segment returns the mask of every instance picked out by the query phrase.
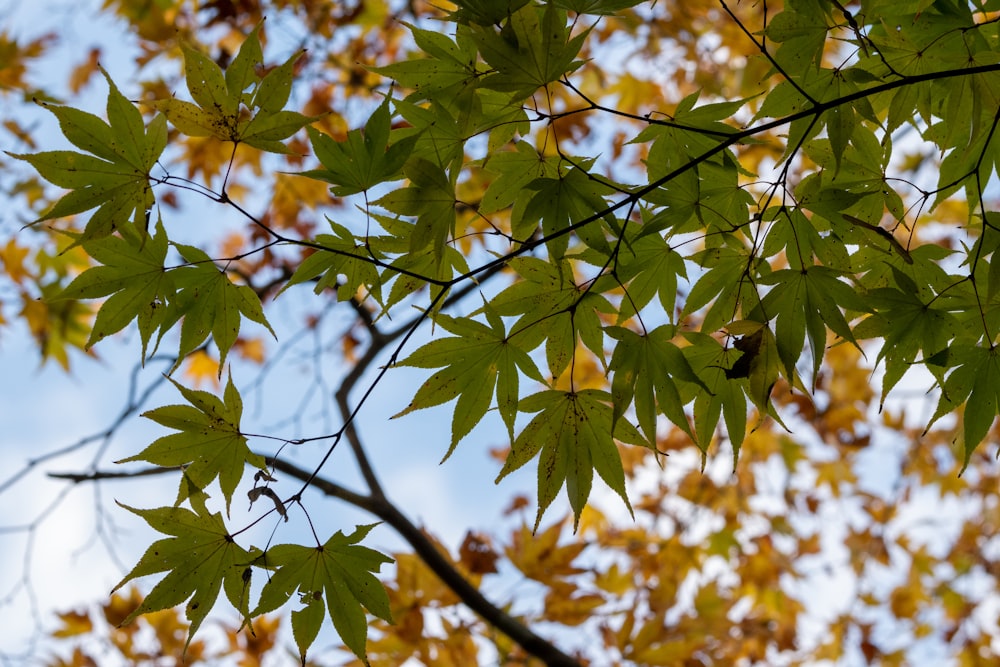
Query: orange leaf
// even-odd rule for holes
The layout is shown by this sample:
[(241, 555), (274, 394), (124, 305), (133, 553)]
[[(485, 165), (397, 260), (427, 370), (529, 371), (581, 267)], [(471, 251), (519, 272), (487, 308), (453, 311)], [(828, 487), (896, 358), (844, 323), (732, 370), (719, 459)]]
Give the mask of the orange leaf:
[(75, 647), (71, 656), (68, 660), (61, 658), (55, 658), (53, 662), (47, 664), (51, 667), (97, 667), (97, 663), (79, 647)]
[(118, 593), (114, 593), (111, 598), (102, 608), (105, 618), (110, 625), (114, 627), (120, 627), (124, 621), (142, 602), (142, 596), (138, 590), (134, 587), (129, 590), (128, 598)]
[(497, 573), (496, 562), (500, 556), (493, 548), (488, 536), (468, 531), (459, 549), (460, 563), (473, 574)]
[(68, 84), (71, 90), (74, 94), (79, 93), (82, 88), (85, 87), (90, 80), (99, 70), (99, 65), (101, 53), (101, 49), (97, 47), (90, 48), (87, 60), (74, 68), (70, 76)]
[(220, 245), (219, 255), (222, 257), (235, 257), (243, 253), (247, 245), (247, 241), (244, 235), (238, 231), (232, 231), (224, 237)]
[(838, 458), (833, 460), (821, 462), (816, 465), (817, 471), (816, 487), (828, 486), (834, 497), (840, 497), (842, 491), (841, 487), (842, 483), (852, 483), (856, 482), (856, 475), (851, 467), (850, 462), (841, 458)]
[(23, 128), (20, 124), (13, 120), (9, 119), (4, 121), (3, 122), (3, 126), (27, 146), (32, 149), (35, 149), (37, 145), (32, 135)]
[(265, 346), (262, 338), (257, 337), (251, 338), (237, 338), (234, 344), (234, 349), (241, 357), (261, 365), (265, 359)]
[[(392, 606), (394, 610), (425, 606), (446, 606), (456, 604), (460, 601), (454, 592), (445, 586), (437, 576), (414, 554), (401, 553), (392, 555), (396, 561), (396, 590), (391, 592)], [(398, 617), (398, 613), (394, 611), (394, 616)]]
[(602, 571), (598, 571), (595, 577), (594, 584), (602, 590), (617, 596), (623, 596), (633, 585), (633, 572), (620, 569), (617, 563), (613, 563), (610, 568)]
[(225, 628), (230, 648), (229, 654), (239, 656), (238, 667), (260, 667), (264, 662), (265, 655), (273, 649), (277, 642), (281, 620), (280, 616), (262, 616), (255, 619), (252, 624), (252, 629), (242, 632), (234, 626)]
[[(508, 506), (504, 509), (503, 513), (505, 516), (509, 516), (529, 506), (531, 501), (524, 494), (517, 494), (512, 500)], [(505, 448), (499, 451), (509, 451), (509, 448)], [(491, 455), (494, 453), (491, 450)]]

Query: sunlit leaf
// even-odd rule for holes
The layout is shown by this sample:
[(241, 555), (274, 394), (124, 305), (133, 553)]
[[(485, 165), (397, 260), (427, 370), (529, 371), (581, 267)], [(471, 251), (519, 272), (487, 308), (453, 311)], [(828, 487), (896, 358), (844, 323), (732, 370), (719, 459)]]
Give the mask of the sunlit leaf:
[(166, 467), (184, 466), (184, 480), (180, 500), (185, 500), (185, 490), (189, 484), (202, 491), (217, 477), (228, 507), (235, 489), (242, 479), (246, 463), (258, 468), (264, 468), (264, 459), (249, 449), (246, 436), (239, 430), (243, 407), (241, 398), (230, 377), (222, 399), (205, 391), (189, 389), (170, 379), (190, 405), (164, 406), (145, 412), (143, 416), (178, 432), (159, 438), (137, 454), (120, 462), (143, 461)]
[(366, 658), (365, 641), (368, 632), (364, 609), (386, 621), (392, 620), (388, 597), (380, 581), (374, 576), (383, 564), (393, 562), (387, 556), (358, 544), (375, 525), (359, 526), (350, 536), (337, 531), (325, 544), (312, 547), (289, 544), (278, 545), (266, 550), (266, 563), (275, 570), (261, 592), (260, 602), (252, 615), (265, 613), (286, 604), (296, 592), (303, 606), (292, 614), (293, 630), (300, 653), (303, 657), (315, 638), (324, 599), (330, 617), (342, 640), (360, 658)]
[(115, 591), (134, 579), (164, 572), (165, 576), (153, 586), (140, 605), (125, 618), (123, 624), (129, 623), (139, 615), (170, 608), (186, 601), (186, 614), (190, 625), (186, 645), (190, 644), (192, 638), (217, 601), (220, 591), (224, 590), (230, 603), (243, 614), (247, 613), (245, 572), (254, 561), (254, 555), (237, 544), (226, 528), (220, 513), (210, 514), (201, 497), (193, 496), (193, 510), (179, 507), (169, 507), (154, 509), (138, 509), (122, 505), (126, 509), (141, 517), (154, 529), (171, 537), (156, 541), (149, 547), (130, 572), (114, 587)]

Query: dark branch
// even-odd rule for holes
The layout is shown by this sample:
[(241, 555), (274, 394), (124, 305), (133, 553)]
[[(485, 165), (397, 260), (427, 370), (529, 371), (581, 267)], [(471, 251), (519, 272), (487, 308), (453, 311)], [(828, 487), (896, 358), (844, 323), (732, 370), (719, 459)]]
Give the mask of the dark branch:
[(112, 471), (94, 470), (82, 473), (68, 472), (49, 472), (47, 477), (78, 483), (117, 479), (129, 479), (170, 473), (180, 470), (180, 468), (170, 467), (152, 467), (129, 471)]
[[(524, 625), (491, 602), (461, 574), (429, 538), (394, 505), (384, 497), (361, 494), (280, 458), (265, 457), (268, 466), (303, 482), (327, 496), (342, 500), (381, 519), (395, 530), (424, 562), (466, 605), (486, 622), (501, 631), (526, 651), (551, 667), (580, 667), (581, 663)], [(94, 471), (83, 473), (49, 473), (50, 477), (78, 483), (114, 479), (120, 480), (176, 472), (177, 468), (154, 467), (128, 471)]]
[(309, 480), (311, 486), (327, 495), (341, 499), (369, 512), (389, 524), (410, 546), (421, 559), (470, 609), (521, 646), (527, 652), (551, 667), (581, 667), (580, 662), (537, 634), (488, 600), (479, 590), (463, 577), (433, 542), (394, 505), (383, 497), (363, 496), (281, 459), (268, 458), (266, 462), (277, 470), (303, 481)]

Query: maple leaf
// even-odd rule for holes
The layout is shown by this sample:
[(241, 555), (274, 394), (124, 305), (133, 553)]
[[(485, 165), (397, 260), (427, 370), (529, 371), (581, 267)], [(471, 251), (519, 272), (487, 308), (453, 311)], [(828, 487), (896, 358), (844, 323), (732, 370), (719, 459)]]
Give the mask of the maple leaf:
[(925, 429), (925, 434), (940, 417), (951, 412), (959, 405), (965, 404), (964, 418), (962, 422), (962, 433), (964, 444), (964, 456), (963, 469), (967, 466), (974, 451), (986, 437), (1000, 410), (1000, 350), (995, 346), (985, 348), (980, 346), (956, 345), (950, 349), (951, 362), (954, 367), (942, 384), (942, 389), (937, 408)]
[(574, 353), (578, 333), (585, 345), (599, 357), (603, 359), (603, 328), (598, 312), (611, 313), (614, 309), (598, 289), (581, 291), (575, 283), (571, 265), (565, 261), (548, 262), (534, 257), (519, 257), (510, 261), (509, 266), (523, 278), (505, 289), (492, 300), (491, 306), (502, 316), (519, 317), (510, 328), (510, 335), (522, 349), (533, 350), (544, 342), (549, 373), (554, 377), (559, 376), (569, 365)]
[[(611, 188), (595, 180), (591, 180), (586, 172), (575, 168), (556, 178), (539, 178), (525, 185), (526, 189), (535, 192), (526, 205), (521, 216), (513, 225), (514, 235), (519, 238), (529, 238), (540, 220), (543, 235), (547, 238), (607, 207), (603, 196), (611, 193)], [(589, 247), (608, 253), (611, 249), (601, 227), (596, 223), (577, 228), (576, 233)], [(555, 257), (561, 258), (566, 254), (570, 235), (562, 234), (548, 240), (546, 245)], [(606, 220), (615, 228), (614, 216), (606, 216)]]
[(246, 618), (248, 609), (248, 573), (258, 554), (240, 547), (226, 529), (220, 513), (210, 514), (206, 507), (204, 494), (193, 494), (191, 498), (192, 510), (180, 507), (168, 507), (152, 509), (138, 509), (119, 503), (122, 507), (144, 519), (152, 528), (171, 537), (154, 542), (125, 577), (115, 585), (112, 593), (134, 579), (162, 572), (167, 573), (149, 592), (140, 604), (120, 624), (126, 625), (140, 615), (171, 608), (187, 600), (186, 613), (190, 626), (186, 647), (216, 602), (220, 591), (224, 590), (229, 601)]
[(344, 141), (338, 142), (312, 128), (308, 130), (313, 149), (323, 168), (299, 172), (300, 175), (330, 183), (332, 193), (340, 197), (365, 191), (378, 184), (400, 178), (404, 163), (414, 148), (417, 136), (410, 136), (389, 144), (390, 132), (389, 97), (372, 114), (363, 130), (351, 130)]
[[(709, 391), (696, 393), (692, 413), (695, 424), (696, 441), (704, 454), (711, 443), (714, 434), (723, 418), (736, 457), (745, 435), (747, 419), (746, 401), (743, 390), (737, 383), (736, 375), (749, 376), (749, 363), (746, 364), (745, 374), (732, 372), (732, 352), (722, 347), (714, 338), (699, 332), (688, 332), (684, 337), (692, 344), (682, 348), (686, 357)], [(756, 362), (764, 366), (764, 374), (774, 373), (773, 365), (769, 371), (764, 358)], [(770, 387), (766, 387), (769, 397)]]
[(176, 244), (177, 249), (190, 264), (175, 271), (174, 283), (177, 287), (177, 293), (171, 301), (168, 321), (172, 324), (183, 316), (178, 362), (202, 344), (210, 333), (220, 353), (219, 366), (219, 377), (229, 351), (239, 335), (243, 316), (264, 326), (275, 336), (274, 332), (264, 314), (259, 297), (249, 285), (235, 285), (224, 271), (219, 270), (209, 256), (198, 247)]
[(394, 191), (379, 199), (376, 204), (398, 214), (416, 217), (416, 223), (410, 235), (409, 253), (418, 254), (429, 247), (437, 263), (441, 263), (449, 238), (454, 238), (456, 221), (455, 205), (457, 201), (453, 185), (444, 169), (429, 160), (418, 157), (408, 161), (403, 171), (410, 181), (409, 186)]
[(828, 329), (854, 345), (858, 345), (842, 309), (859, 313), (871, 309), (850, 285), (838, 279), (840, 273), (822, 266), (812, 266), (799, 270), (785, 269), (774, 272), (760, 278), (759, 283), (775, 286), (761, 301), (760, 313), (777, 313), (775, 328), (778, 352), (783, 364), (786, 377), (794, 378), (796, 364), (803, 351), (805, 338), (808, 336), (813, 358), (813, 377), (817, 375), (822, 362), (827, 342)]
[(619, 309), (617, 324), (622, 324), (649, 304), (656, 295), (665, 315), (673, 319), (677, 295), (678, 276), (687, 279), (685, 263), (682, 257), (666, 243), (660, 234), (646, 234), (628, 244), (628, 248), (622, 248), (617, 257), (618, 261), (617, 276), (623, 283), (627, 283), (627, 297), (623, 301)]
[(283, 110), (289, 99), (295, 64), (305, 53), (301, 50), (261, 77), (256, 73), (263, 62), (258, 24), (242, 44), (240, 50), (224, 74), (220, 66), (198, 50), (182, 43), (186, 84), (194, 102), (171, 98), (155, 100), (147, 103), (162, 113), (178, 130), (191, 137), (214, 137), (220, 140), (246, 144), (264, 151), (287, 154), (293, 152), (281, 142), (319, 118)]
[(591, 389), (575, 392), (547, 390), (524, 398), (518, 407), (522, 411), (538, 413), (517, 437), (497, 478), (497, 482), (539, 455), (538, 472), (538, 511), (535, 524), (536, 530), (545, 511), (565, 483), (577, 523), (590, 494), (595, 469), (608, 486), (619, 495), (631, 512), (631, 507), (626, 494), (624, 470), (613, 438), (635, 445), (651, 446), (629, 422), (619, 421), (613, 437), (612, 430), (613, 414), (609, 392)]
[(168, 378), (190, 404), (165, 406), (144, 412), (143, 416), (178, 432), (159, 438), (136, 455), (123, 459), (119, 463), (142, 460), (161, 466), (185, 466), (179, 502), (185, 499), (191, 487), (202, 491), (217, 477), (225, 499), (228, 511), (232, 496), (243, 475), (246, 463), (261, 469), (265, 467), (264, 459), (249, 449), (246, 436), (239, 431), (243, 407), (241, 397), (229, 377), (222, 400), (206, 391), (189, 389)]
[(374, 260), (381, 259), (384, 255), (375, 251), (371, 245), (360, 241), (345, 227), (327, 218), (328, 223), (335, 234), (318, 234), (312, 242), (320, 248), (307, 256), (299, 265), (279, 294), (297, 284), (315, 280), (314, 292), (318, 294), (328, 288), (336, 290), (338, 300), (346, 301), (354, 297), (362, 287), (368, 290), (376, 301), (382, 303), (381, 282)]
[(517, 198), (530, 193), (525, 187), (538, 179), (547, 178), (552, 179), (557, 178), (559, 174), (554, 160), (546, 159), (527, 141), (519, 141), (514, 145), (515, 151), (496, 152), (483, 160), (483, 168), (496, 175), (483, 194), (479, 209), (481, 214), (491, 214), (512, 205)]
[(0, 247), (0, 264), (4, 266), (5, 275), (11, 280), (16, 283), (22, 283), (24, 280), (32, 275), (31, 269), (25, 266), (25, 260), (28, 256), (31, 248), (23, 247), (17, 243), (14, 238), (10, 238), (4, 247)]
[(477, 62), (475, 46), (468, 37), (469, 29), (465, 26), (458, 26), (455, 42), (444, 34), (407, 25), (418, 48), (430, 57), (414, 59), (373, 68), (375, 72), (390, 78), (402, 85), (415, 91), (407, 100), (414, 101), (449, 96), (459, 97), (468, 87), (474, 87), (477, 79), (481, 74)]
[(522, 99), (534, 93), (538, 88), (556, 80), (580, 66), (583, 62), (574, 60), (589, 33), (589, 28), (571, 38), (564, 11), (557, 8), (554, 3), (546, 3), (543, 8), (529, 4), (510, 14), (502, 30), (498, 32), (491, 24), (473, 25), (471, 35), (484, 59), (496, 71), (484, 79), (481, 85), (512, 94), (514, 100)]
[[(110, 297), (100, 306), (87, 343), (88, 348), (110, 335), (119, 331), (135, 320), (140, 333), (143, 360), (147, 359), (147, 347), (152, 334), (166, 322), (168, 300), (174, 299), (175, 291), (172, 275), (164, 267), (168, 244), (162, 221), (158, 221), (153, 235), (145, 240), (133, 228), (123, 227), (119, 236), (109, 236), (84, 242), (83, 247), (99, 264), (85, 271), (75, 278), (56, 298), (60, 300)], [(80, 235), (71, 235), (78, 240)]]
[(275, 545), (266, 551), (265, 561), (274, 571), (262, 589), (259, 604), (251, 615), (256, 616), (281, 607), (297, 592), (304, 607), (292, 612), (293, 633), (302, 658), (316, 637), (324, 616), (323, 601), (336, 629), (344, 643), (367, 664), (365, 648), (367, 625), (364, 608), (385, 621), (392, 621), (389, 599), (382, 584), (374, 575), (382, 565), (393, 561), (383, 554), (358, 544), (377, 524), (357, 526), (350, 536), (338, 531), (323, 544), (312, 547), (290, 544)]
[(266, 347), (263, 339), (259, 337), (253, 337), (249, 338), (238, 338), (234, 344), (234, 348), (242, 358), (252, 361), (257, 364), (263, 364), (266, 358)]
[(75, 67), (70, 75), (68, 84), (71, 91), (75, 94), (79, 93), (89, 82), (94, 74), (100, 70), (101, 49), (97, 47), (92, 47), (89, 51), (86, 60)]
[(531, 357), (509, 339), (503, 321), (487, 303), (483, 308), (488, 323), (450, 317), (442, 314), (435, 315), (435, 323), (456, 336), (432, 341), (411, 354), (400, 365), (427, 368), (444, 367), (424, 382), (408, 406), (392, 418), (397, 418), (416, 410), (438, 405), (458, 397), (453, 414), (451, 444), (445, 458), (450, 456), (457, 444), (485, 415), (496, 392), (498, 410), (513, 441), (513, 429), (517, 411), (519, 380), (519, 372), (539, 382), (544, 381)]
[(184, 372), (185, 377), (190, 379), (195, 389), (199, 387), (203, 381), (207, 379), (218, 389), (219, 383), (219, 362), (201, 348), (187, 357), (187, 363)]
[(604, 330), (618, 342), (609, 367), (614, 373), (612, 384), (612, 395), (614, 406), (612, 421), (616, 425), (634, 399), (637, 421), (650, 442), (656, 440), (656, 415), (662, 413), (697, 442), (684, 409), (685, 400), (681, 396), (674, 379), (694, 383), (708, 392), (708, 388), (696, 374), (680, 349), (670, 341), (674, 336), (674, 327), (664, 325), (643, 336), (622, 327), (609, 327)]
[(92, 632), (93, 628), (93, 624), (89, 614), (85, 612), (75, 611), (72, 611), (58, 614), (62, 627), (52, 632), (51, 636), (56, 637), (71, 637)]
[(912, 365), (921, 350), (929, 366), (939, 366), (935, 360), (945, 360), (948, 355), (948, 343), (959, 330), (957, 318), (952, 313), (935, 305), (936, 295), (925, 293), (909, 275), (892, 266), (892, 276), (896, 286), (881, 286), (873, 289), (866, 295), (868, 302), (874, 306), (875, 313), (861, 322), (855, 329), (855, 335), (860, 338), (879, 336), (885, 341), (878, 355), (878, 361), (886, 360), (886, 372), (883, 384), (882, 401)]
[(131, 220), (144, 234), (147, 212), (154, 206), (154, 197), (150, 180), (150, 172), (167, 144), (167, 130), (164, 117), (157, 115), (146, 128), (138, 110), (117, 88), (107, 73), (102, 69), (109, 86), (107, 106), (107, 122), (92, 114), (73, 108), (42, 102), (38, 102), (57, 117), (64, 136), (77, 147), (88, 152), (54, 151), (32, 154), (9, 154), (30, 163), (44, 179), (55, 185), (71, 189), (36, 222), (67, 217), (97, 207), (76, 243), (105, 237)]

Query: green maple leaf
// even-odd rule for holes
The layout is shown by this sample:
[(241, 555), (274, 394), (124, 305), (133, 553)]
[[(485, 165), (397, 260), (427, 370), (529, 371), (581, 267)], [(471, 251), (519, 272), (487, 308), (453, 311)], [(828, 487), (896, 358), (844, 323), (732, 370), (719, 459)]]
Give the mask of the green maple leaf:
[(454, 3), (459, 9), (451, 13), (449, 18), (457, 22), (466, 24), (471, 23), (487, 26), (498, 24), (510, 15), (527, 4), (529, 0), (458, 0)]
[(142, 343), (142, 359), (146, 360), (148, 342), (153, 332), (164, 324), (167, 313), (167, 301), (173, 297), (175, 292), (171, 275), (164, 267), (168, 244), (162, 223), (158, 221), (155, 232), (148, 240), (142, 239), (133, 227), (121, 227), (121, 236), (109, 236), (83, 243), (84, 250), (99, 263), (76, 277), (56, 298), (61, 299), (91, 299), (109, 296), (100, 306), (87, 343), (88, 348), (136, 320)]
[(536, 531), (545, 511), (565, 483), (569, 500), (577, 522), (590, 494), (595, 470), (604, 482), (621, 497), (631, 512), (631, 507), (626, 494), (624, 470), (614, 439), (647, 447), (651, 446), (632, 425), (621, 419), (613, 426), (612, 396), (607, 392), (593, 389), (578, 391), (545, 390), (521, 400), (519, 410), (538, 413), (518, 436), (497, 478), (497, 482), (538, 456), (538, 509), (535, 526)]
[(799, 269), (783, 269), (759, 278), (759, 283), (775, 286), (761, 301), (760, 311), (767, 316), (776, 315), (775, 334), (777, 338), (777, 349), (783, 363), (786, 377), (794, 378), (796, 365), (804, 347), (804, 339), (808, 336), (813, 358), (813, 378), (817, 375), (826, 349), (828, 328), (846, 341), (858, 346), (854, 335), (842, 310), (858, 313), (870, 311), (870, 307), (850, 285), (838, 279), (842, 273), (823, 266), (810, 266)]
[(339, 142), (311, 128), (308, 130), (314, 153), (324, 168), (300, 172), (300, 175), (330, 183), (332, 193), (341, 197), (362, 192), (378, 184), (400, 178), (404, 163), (413, 150), (417, 136), (409, 136), (390, 144), (391, 117), (388, 98), (373, 112), (363, 130), (357, 129), (349, 131), (345, 141)]
[(964, 466), (968, 465), (973, 452), (986, 437), (1000, 409), (1000, 349), (993, 347), (987, 348), (969, 345), (954, 345), (949, 351), (949, 360), (954, 366), (943, 383), (937, 408), (927, 425), (925, 432), (941, 417), (952, 412), (964, 403), (965, 407), (962, 423), (962, 438), (964, 442)]
[[(291, 286), (313, 280), (317, 281), (313, 290), (318, 294), (328, 288), (336, 288), (338, 301), (347, 301), (355, 296), (359, 288), (365, 288), (381, 304), (381, 282), (374, 259), (383, 259), (382, 255), (376, 253), (371, 243), (361, 242), (345, 227), (327, 218), (328, 223), (335, 234), (318, 234), (311, 242), (323, 247), (308, 256), (302, 261), (281, 291), (283, 292)], [(344, 276), (346, 280), (340, 281), (339, 276)]]
[(667, 317), (673, 320), (677, 294), (678, 277), (687, 279), (685, 262), (682, 256), (669, 246), (661, 234), (646, 234), (623, 246), (617, 255), (618, 263), (616, 274), (621, 281), (626, 284), (627, 297), (621, 302), (617, 320), (618, 325), (626, 321), (649, 304), (654, 296), (658, 296), (659, 303)]
[(733, 318), (733, 314), (742, 310), (746, 313), (759, 303), (756, 288), (748, 276), (752, 268), (765, 272), (769, 267), (750, 255), (750, 249), (740, 241), (727, 235), (724, 239), (727, 245), (716, 248), (710, 248), (696, 254), (692, 259), (708, 270), (691, 284), (681, 315), (682, 319), (708, 305), (702, 324), (704, 330), (720, 329)]
[(47, 103), (39, 103), (58, 117), (62, 132), (69, 141), (87, 153), (62, 150), (30, 154), (9, 154), (30, 163), (42, 177), (54, 185), (70, 189), (38, 222), (66, 217), (96, 208), (82, 234), (77, 237), (75, 244), (108, 236), (131, 220), (140, 230), (145, 230), (147, 213), (155, 202), (150, 179), (150, 172), (167, 144), (167, 130), (164, 117), (157, 115), (146, 128), (138, 110), (120, 92), (103, 69), (109, 86), (107, 109), (108, 123), (89, 112)]
[(617, 423), (634, 399), (637, 422), (650, 442), (656, 439), (657, 414), (663, 414), (697, 442), (684, 409), (684, 401), (674, 379), (697, 384), (708, 393), (707, 388), (696, 374), (681, 350), (672, 341), (675, 327), (663, 325), (645, 335), (617, 326), (605, 328), (606, 333), (617, 341), (609, 368), (615, 374), (612, 381), (613, 425)]
[(580, 14), (603, 15), (613, 15), (640, 4), (640, 0), (555, 0), (555, 5), (569, 11)]
[(263, 62), (258, 25), (246, 39), (225, 74), (221, 67), (201, 52), (182, 43), (186, 83), (194, 103), (174, 98), (155, 100), (148, 104), (162, 112), (171, 123), (184, 134), (195, 137), (214, 137), (220, 140), (246, 144), (265, 151), (289, 154), (290, 150), (281, 142), (318, 118), (283, 110), (290, 96), (295, 64), (305, 53), (301, 50), (261, 77), (256, 70)]
[(360, 526), (348, 537), (339, 531), (323, 544), (313, 547), (290, 544), (276, 545), (266, 552), (265, 561), (274, 571), (263, 588), (253, 617), (281, 607), (297, 592), (305, 607), (292, 612), (293, 633), (302, 659), (318, 632), (323, 618), (323, 601), (337, 631), (347, 647), (367, 664), (365, 645), (367, 634), (367, 622), (364, 609), (387, 622), (392, 620), (388, 596), (381, 582), (374, 576), (383, 564), (392, 562), (390, 557), (358, 544), (373, 528), (375, 524)]
[(904, 272), (892, 267), (892, 276), (897, 286), (878, 287), (869, 291), (865, 296), (875, 313), (858, 324), (854, 332), (857, 338), (877, 337), (885, 339), (876, 361), (885, 360), (885, 376), (883, 380), (882, 403), (891, 390), (912, 366), (919, 352), (929, 359), (942, 352), (960, 329), (958, 321), (952, 313), (935, 305), (939, 302), (937, 296), (919, 287), (917, 283)]
[(258, 555), (239, 546), (228, 532), (219, 513), (210, 514), (205, 506), (203, 493), (191, 497), (193, 510), (177, 507), (138, 509), (119, 503), (124, 508), (143, 518), (152, 528), (171, 537), (153, 542), (133, 568), (115, 587), (114, 592), (133, 579), (163, 572), (167, 573), (147, 594), (140, 605), (121, 624), (127, 624), (140, 615), (171, 608), (187, 600), (186, 615), (190, 624), (188, 644), (218, 599), (219, 591), (224, 589), (229, 602), (248, 619), (248, 592), (250, 567)]
[(599, 358), (603, 358), (603, 326), (598, 313), (612, 313), (615, 309), (600, 292), (605, 288), (600, 278), (593, 290), (583, 291), (575, 284), (572, 269), (568, 262), (550, 263), (539, 258), (521, 257), (512, 260), (508, 265), (524, 279), (507, 288), (493, 299), (492, 305), (500, 316), (519, 316), (509, 329), (510, 335), (523, 350), (533, 350), (544, 341), (549, 374), (557, 378), (571, 362), (578, 336)]
[(467, 260), (455, 245), (446, 243), (439, 258), (434, 252), (409, 252), (417, 225), (402, 218), (373, 213), (371, 216), (388, 234), (367, 238), (376, 254), (396, 255), (394, 259), (381, 271), (379, 282), (383, 289), (392, 283), (384, 305), (382, 316), (402, 300), (428, 285), (428, 281), (438, 281), (430, 285), (430, 297), (433, 302), (442, 289), (447, 289), (441, 282), (451, 279), (454, 274), (466, 274), (469, 270)]
[[(752, 328), (749, 332), (743, 335), (734, 343), (734, 347), (743, 353), (739, 360), (725, 373), (728, 379), (737, 380), (745, 376), (747, 383), (747, 395), (756, 406), (762, 419), (765, 414), (769, 414), (779, 422), (770, 403), (770, 395), (781, 369), (780, 351), (775, 334), (766, 325), (751, 321), (740, 321)], [(797, 378), (793, 368), (791, 374), (787, 376), (790, 384), (796, 384)]]
[[(737, 367), (733, 362), (737, 353), (724, 347), (712, 336), (699, 332), (686, 332), (684, 336), (690, 344), (682, 349), (686, 357), (709, 391), (696, 391), (692, 410), (695, 426), (696, 440), (704, 456), (721, 421), (723, 420), (736, 458), (746, 433), (747, 415), (747, 402), (744, 390), (741, 384), (745, 381), (727, 377), (733, 375), (749, 376), (749, 362), (742, 373), (734, 373), (729, 366)], [(767, 381), (765, 367), (757, 372), (761, 375), (761, 384)], [(766, 358), (756, 363), (765, 362)]]
[(555, 178), (559, 175), (556, 160), (542, 156), (531, 144), (525, 141), (517, 141), (514, 151), (501, 151), (493, 153), (483, 160), (483, 169), (495, 175), (483, 195), (479, 207), (479, 212), (484, 215), (489, 215), (513, 205), (516, 199), (524, 194), (531, 194), (524, 189), (530, 183), (542, 178)]
[(403, 170), (410, 182), (408, 186), (394, 191), (379, 199), (376, 204), (400, 215), (416, 216), (416, 223), (411, 233), (409, 252), (416, 254), (430, 247), (437, 263), (441, 262), (449, 238), (454, 236), (456, 220), (455, 205), (457, 201), (454, 188), (445, 171), (439, 166), (424, 158), (413, 158)]
[[(612, 193), (610, 188), (589, 177), (587, 172), (574, 168), (557, 178), (541, 178), (526, 185), (527, 189), (535, 191), (534, 196), (527, 203), (520, 219), (513, 222), (512, 227), (515, 237), (527, 239), (533, 234), (536, 225), (540, 220), (543, 235), (547, 237), (567, 228), (574, 223), (593, 216), (594, 212), (606, 209), (608, 205), (602, 196)], [(610, 254), (610, 248), (599, 220), (577, 228), (576, 234), (591, 248)], [(569, 242), (569, 234), (563, 234), (547, 240), (546, 246), (555, 257), (562, 258), (566, 253)], [(614, 227), (614, 216), (607, 216), (606, 220)]]
[(404, 22), (410, 30), (418, 49), (428, 57), (417, 58), (370, 69), (375, 72), (392, 79), (415, 92), (406, 99), (412, 102), (433, 98), (460, 97), (467, 88), (474, 88), (481, 73), (477, 70), (475, 45), (468, 37), (468, 29), (463, 26), (458, 27), (455, 41), (438, 31), (424, 30)]
[(491, 25), (473, 25), (471, 34), (477, 45), (483, 58), (496, 71), (483, 79), (481, 86), (512, 93), (514, 99), (522, 99), (531, 95), (539, 88), (562, 77), (582, 65), (582, 61), (574, 61), (589, 33), (588, 29), (571, 38), (565, 11), (559, 9), (552, 3), (546, 3), (543, 8), (528, 4), (508, 16), (502, 30), (498, 31)]
[(224, 271), (219, 270), (205, 252), (192, 246), (176, 244), (176, 248), (190, 265), (176, 269), (174, 279), (179, 291), (171, 305), (170, 324), (174, 323), (183, 315), (180, 338), (179, 361), (202, 344), (210, 333), (220, 353), (220, 375), (227, 355), (239, 334), (242, 316), (263, 325), (275, 336), (273, 330), (265, 317), (259, 297), (248, 285), (235, 285)]
[(432, 341), (418, 349), (399, 365), (427, 368), (442, 368), (423, 383), (408, 406), (392, 418), (400, 417), (413, 411), (441, 404), (457, 397), (453, 416), (451, 445), (445, 457), (450, 456), (457, 444), (485, 416), (496, 392), (497, 407), (512, 439), (518, 400), (519, 372), (539, 382), (545, 382), (530, 356), (509, 340), (502, 320), (487, 303), (483, 308), (489, 324), (467, 319), (458, 319), (439, 314), (434, 317), (435, 323), (456, 336)]
[(808, 0), (797, 0), (789, 3), (784, 11), (776, 15), (769, 23), (766, 31), (767, 37), (781, 44), (775, 57), (793, 74), (801, 74), (811, 66), (819, 66), (828, 31), (827, 18), (819, 3)]
[[(453, 108), (439, 100), (434, 100), (427, 104), (418, 104), (403, 100), (395, 100), (395, 109), (403, 121), (413, 127), (398, 130), (409, 138), (415, 138), (413, 154), (444, 168), (451, 174), (456, 174), (462, 169), (468, 138), (486, 130), (474, 121), (487, 121), (483, 114), (487, 109), (483, 108), (475, 112), (467, 112), (460, 108)], [(496, 112), (508, 114), (506, 118), (491, 115), (490, 120), (497, 124), (516, 121), (510, 109), (501, 104)], [(485, 108), (487, 105), (484, 93), (480, 92), (477, 96)]]
[(159, 438), (137, 454), (118, 462), (144, 461), (165, 467), (184, 466), (184, 477), (178, 502), (184, 501), (190, 488), (203, 490), (217, 477), (225, 499), (228, 510), (233, 494), (243, 475), (246, 463), (261, 469), (265, 466), (264, 458), (249, 450), (246, 436), (239, 431), (243, 405), (238, 392), (229, 377), (222, 399), (208, 392), (186, 388), (168, 377), (190, 404), (164, 406), (146, 412), (141, 415), (178, 432)]

